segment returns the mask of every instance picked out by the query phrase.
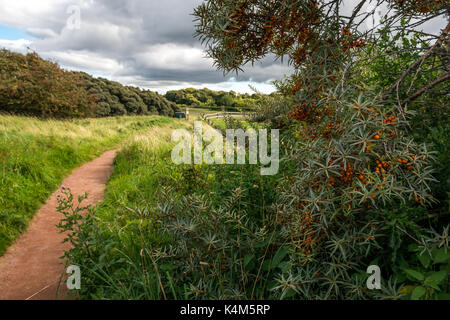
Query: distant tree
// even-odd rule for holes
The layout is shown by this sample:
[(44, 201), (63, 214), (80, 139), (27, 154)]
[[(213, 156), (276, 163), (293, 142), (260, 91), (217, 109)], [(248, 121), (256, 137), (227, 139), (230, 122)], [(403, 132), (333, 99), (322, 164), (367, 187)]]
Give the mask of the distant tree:
[(222, 93), (218, 98), (216, 101), (217, 104), (221, 106), (232, 106), (234, 102), (233, 96), (228, 93)]
[(142, 90), (138, 88), (130, 86), (123, 86), (122, 84), (102, 78), (94, 78), (85, 73), (81, 73), (85, 81), (88, 85), (88, 90), (97, 97), (100, 107), (97, 114), (101, 116), (130, 115), (142, 115), (159, 114), (169, 116), (173, 116), (174, 112), (178, 110), (177, 106), (166, 99), (157, 93), (147, 90)]
[(262, 96), (258, 94), (253, 98), (248, 94), (239, 94), (233, 91), (229, 92), (219, 91), (214, 91), (206, 88), (198, 89), (189, 88), (175, 91), (168, 91), (165, 95), (166, 99), (180, 105), (185, 105), (193, 107), (201, 106), (210, 107), (231, 107), (237, 109), (252, 109), (256, 104), (256, 100), (262, 99)]
[(25, 114), (42, 117), (56, 117), (60, 118), (73, 117), (104, 116), (137, 115), (159, 114), (169, 116), (173, 116), (178, 109), (176, 105), (157, 93), (147, 90), (142, 90), (136, 87), (128, 86), (102, 78), (95, 78), (86, 73), (66, 71), (60, 68), (58, 64), (42, 59), (35, 52), (24, 55), (6, 50), (0, 50), (0, 111), (17, 114)]

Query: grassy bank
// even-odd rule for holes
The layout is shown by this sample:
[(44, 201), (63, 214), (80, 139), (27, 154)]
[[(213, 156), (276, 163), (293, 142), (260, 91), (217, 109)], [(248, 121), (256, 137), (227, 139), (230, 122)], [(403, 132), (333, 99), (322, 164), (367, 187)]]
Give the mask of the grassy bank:
[(26, 228), (30, 220), (40, 206), (59, 185), (64, 177), (81, 164), (91, 160), (105, 151), (117, 147), (126, 138), (165, 124), (179, 122), (170, 118), (155, 116), (127, 117), (120, 117), (97, 119), (87, 119), (70, 121), (40, 120), (33, 118), (10, 116), (0, 116), (0, 256), (4, 253), (7, 248)]
[[(308, 269), (307, 263), (321, 261), (337, 253), (333, 246), (340, 238), (335, 237), (331, 240), (323, 240), (325, 233), (321, 233), (313, 243), (321, 241), (326, 252), (314, 261), (307, 249), (296, 251), (297, 242), (310, 234), (305, 232), (297, 236), (299, 229), (285, 213), (292, 205), (278, 205), (281, 196), (276, 191), (294, 186), (293, 168), (283, 163), (279, 174), (274, 176), (260, 176), (259, 166), (244, 165), (175, 165), (171, 160), (170, 124), (161, 129), (136, 136), (127, 143), (117, 157), (114, 172), (107, 186), (105, 199), (91, 214), (81, 218), (66, 212), (69, 221), (78, 221), (66, 227), (75, 240), (72, 248), (65, 253), (66, 263), (81, 266), (83, 286), (77, 294), (84, 299), (309, 299), (317, 297), (314, 292), (322, 292), (326, 298), (329, 291), (322, 291), (327, 280), (325, 272), (333, 269), (324, 265), (324, 275)], [(409, 271), (399, 271), (390, 278), (403, 283), (394, 292), (384, 283), (385, 291), (375, 292), (365, 288), (366, 275), (364, 266), (372, 265), (384, 247), (373, 248), (374, 254), (364, 255), (377, 228), (385, 230), (390, 227), (377, 222), (360, 233), (360, 243), (355, 243), (362, 257), (358, 262), (362, 266), (351, 270), (352, 283), (346, 286), (346, 290), (357, 286), (363, 293), (350, 298), (371, 298), (410, 299), (412, 294), (405, 291), (416, 283), (407, 277)], [(443, 248), (432, 248), (429, 265), (436, 269), (426, 275), (442, 282), (448, 272), (448, 252)], [(402, 262), (404, 268), (414, 268), (420, 261)], [(347, 221), (341, 224), (334, 219), (333, 224), (349, 232)], [(306, 287), (295, 287), (304, 276)], [(324, 226), (321, 222), (313, 224), (307, 216), (307, 225)], [(386, 241), (386, 236), (376, 234), (380, 242)], [(448, 284), (443, 283), (443, 291), (447, 292)], [(302, 259), (300, 264), (294, 259)], [(296, 236), (289, 236), (292, 231)], [(410, 246), (409, 250), (417, 250)]]
[[(235, 209), (242, 214), (243, 224), (246, 216), (259, 228), (263, 225), (267, 207), (273, 200), (273, 189), (276, 177), (259, 176), (259, 166), (225, 165), (174, 165), (171, 160), (170, 130), (160, 130), (135, 137), (126, 144), (117, 156), (115, 168), (106, 189), (105, 199), (82, 224), (81, 232), (76, 236), (80, 240), (66, 255), (68, 263), (79, 265), (83, 272), (83, 285), (80, 294), (83, 299), (180, 299), (196, 297), (194, 288), (201, 279), (210, 279), (215, 274), (209, 274), (210, 268), (203, 273), (198, 270), (199, 263), (211, 263), (216, 257), (212, 255), (205, 257), (203, 252), (196, 254), (197, 247), (207, 241), (208, 234), (232, 241), (237, 238), (233, 226), (227, 232), (230, 211), (220, 209), (234, 195), (231, 190), (240, 189), (240, 196)], [(191, 218), (186, 216), (194, 212), (196, 218), (205, 222), (204, 227), (199, 223), (193, 235), (195, 239), (185, 246), (184, 239), (179, 242), (178, 231), (165, 229), (173, 223), (182, 229), (189, 229)], [(171, 248), (191, 254), (195, 270), (187, 274), (179, 264), (188, 262), (180, 252), (166, 255), (162, 252), (170, 253)], [(257, 279), (248, 280), (262, 290), (261, 282), (268, 270), (263, 270)], [(241, 277), (232, 271), (220, 281), (240, 281)], [(225, 257), (235, 245), (214, 251)], [(260, 261), (246, 261), (252, 263), (247, 266), (255, 270), (261, 266)], [(262, 243), (254, 252), (263, 255), (267, 243)], [(216, 228), (209, 225), (212, 220), (219, 224)], [(248, 297), (252, 295), (250, 286)]]
[[(84, 299), (318, 299), (317, 291), (328, 299), (330, 290), (327, 274), (335, 266), (321, 262), (340, 252), (336, 244), (340, 244), (343, 238), (333, 235), (329, 241), (324, 232), (310, 241), (311, 231), (303, 229), (295, 221), (297, 215), (287, 216), (286, 211), (300, 206), (278, 204), (281, 200), (279, 190), (295, 187), (293, 168), (286, 162), (282, 163), (279, 174), (274, 176), (260, 176), (259, 166), (247, 165), (175, 165), (171, 160), (170, 124), (166, 129), (136, 136), (127, 143), (117, 157), (114, 172), (107, 186), (105, 199), (91, 214), (81, 218), (62, 209), (71, 223), (64, 228), (72, 233), (73, 247), (65, 253), (66, 263), (81, 266), (83, 286), (77, 294)], [(361, 256), (350, 272), (351, 282), (344, 285), (345, 290), (354, 290), (351, 299), (407, 299), (414, 298), (408, 290), (418, 285), (416, 280), (408, 278), (424, 261), (428, 263), (429, 271), (423, 272), (430, 281), (442, 282), (442, 293), (438, 297), (446, 299), (449, 252), (444, 248), (435, 247), (431, 239), (429, 260), (421, 256), (413, 256), (410, 261), (401, 262), (403, 269), (387, 275), (381, 291), (373, 291), (365, 287), (368, 265), (377, 264), (385, 246), (373, 247), (371, 242), (374, 238), (382, 244), (390, 240), (389, 236), (374, 233), (378, 230), (389, 231), (390, 225), (373, 220), (380, 215), (393, 213), (398, 220), (404, 215), (387, 207), (369, 217), (370, 228), (363, 228), (356, 239), (348, 242), (354, 248), (346, 254)], [(300, 217), (307, 227), (323, 228), (329, 225), (348, 236), (350, 218), (344, 217), (342, 222), (332, 216), (326, 223), (311, 221), (309, 216)], [(298, 242), (303, 240), (314, 243), (311, 247), (297, 249)], [(311, 263), (319, 263), (321, 272), (309, 269)], [(315, 258), (309, 248), (325, 251)], [(397, 288), (391, 288), (389, 283), (400, 282)], [(407, 250), (417, 250), (417, 244), (412, 244)], [(367, 254), (368, 249), (374, 250), (372, 254)]]

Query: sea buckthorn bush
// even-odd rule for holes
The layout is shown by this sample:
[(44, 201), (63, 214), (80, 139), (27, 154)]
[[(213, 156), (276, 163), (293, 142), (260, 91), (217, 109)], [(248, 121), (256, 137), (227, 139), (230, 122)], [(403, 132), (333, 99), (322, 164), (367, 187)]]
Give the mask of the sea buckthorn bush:
[[(448, 15), (448, 4), (441, 1), (379, 1), (377, 5), (386, 4), (392, 11), (380, 20), (381, 25), (364, 32), (358, 27), (373, 17), (375, 11), (363, 13), (364, 1), (354, 1), (351, 16), (340, 15), (340, 1), (278, 1), (268, 3), (256, 0), (228, 1), (206, 1), (194, 12), (198, 19), (197, 36), (208, 45), (208, 54), (214, 58), (219, 69), (237, 71), (247, 62), (252, 63), (269, 54), (286, 59), (294, 69), (293, 74), (276, 83), (279, 92), (289, 101), (290, 112), (273, 102), (253, 118), (262, 121), (268, 121), (283, 129), (283, 148), (286, 153), (283, 175), (287, 176), (276, 190), (280, 198), (271, 206), (281, 220), (281, 241), (289, 250), (292, 269), (278, 278), (286, 298), (287, 291), (297, 297), (316, 298), (406, 297), (396, 286), (404, 280), (405, 274), (399, 266), (411, 258), (406, 248), (412, 241), (418, 243), (434, 227), (441, 231), (448, 227), (447, 197), (435, 192), (438, 181), (433, 175), (433, 171), (445, 172), (436, 159), (442, 164), (446, 150), (439, 147), (445, 139), (445, 134), (440, 135), (438, 146), (423, 144), (427, 130), (415, 131), (420, 127), (426, 127), (430, 116), (423, 117), (431, 100), (437, 107), (437, 111), (449, 115), (445, 103), (445, 86), (448, 81), (448, 24), (436, 35), (422, 34), (421, 38), (405, 36), (426, 21), (435, 17)], [(366, 290), (359, 277), (370, 263), (380, 264), (385, 274), (385, 292), (375, 295)], [(441, 249), (448, 250), (446, 241), (440, 243)], [(444, 120), (442, 125), (444, 133), (449, 124)], [(377, 33), (379, 26), (384, 32)]]
[[(251, 126), (262, 125), (280, 129), (282, 156), (279, 174), (268, 181), (257, 179), (258, 169), (253, 167), (214, 166), (170, 167), (177, 175), (176, 179), (169, 178), (156, 194), (147, 192), (118, 208), (112, 221), (91, 220), (80, 226), (86, 241), (68, 253), (69, 262), (82, 265), (89, 271), (84, 275), (91, 286), (82, 294), (86, 297), (176, 299), (448, 299), (450, 264), (448, 242), (448, 199), (435, 197), (437, 180), (436, 163), (444, 153), (416, 138), (417, 112), (432, 88), (441, 95), (448, 66), (448, 50), (445, 43), (450, 27), (446, 27), (439, 36), (432, 37), (420, 48), (413, 43), (400, 49), (394, 45), (398, 38), (389, 40), (381, 46), (385, 51), (373, 53), (372, 49), (380, 42), (373, 30), (361, 32), (358, 27), (374, 13), (361, 13), (365, 1), (356, 1), (350, 17), (340, 13), (341, 1), (297, 0), (207, 0), (193, 12), (197, 19), (197, 35), (207, 46), (208, 54), (222, 71), (239, 71), (245, 63), (252, 63), (269, 54), (287, 60), (294, 70), (292, 74), (277, 82), (278, 95), (269, 96), (249, 119)], [(400, 24), (402, 28), (414, 28), (419, 23), (448, 12), (446, 5), (438, 1), (425, 11), (423, 1), (378, 1), (388, 5), (394, 13), (381, 23), (392, 28), (399, 19), (410, 22)], [(397, 53), (420, 50), (421, 56), (410, 55), (390, 69), (376, 58), (392, 55), (391, 48)], [(369, 290), (366, 284), (370, 264), (381, 268), (381, 290)], [(433, 76), (421, 67), (432, 65), (436, 62)], [(241, 124), (237, 121), (224, 122), (235, 128)], [(130, 163), (139, 155), (129, 151)], [(186, 177), (199, 183), (184, 183)]]
[[(280, 200), (273, 206), (283, 220), (282, 229), (291, 251), (291, 262), (296, 274), (306, 267), (309, 271), (307, 285), (298, 285), (298, 290), (315, 293), (314, 298), (364, 298), (372, 294), (361, 281), (361, 275), (370, 264), (381, 264), (385, 240), (386, 222), (389, 218), (380, 209), (395, 206), (401, 203), (419, 207), (433, 202), (429, 185), (435, 180), (430, 165), (433, 155), (425, 145), (419, 145), (404, 133), (407, 122), (398, 118), (395, 109), (387, 110), (379, 105), (376, 97), (365, 97), (362, 93), (354, 100), (344, 97), (329, 96), (322, 101), (324, 114), (316, 124), (295, 123), (285, 140), (286, 156), (285, 161), (289, 163), (290, 171), (279, 188)], [(400, 294), (393, 289), (389, 294), (399, 298)], [(416, 214), (411, 212), (407, 219), (413, 219)], [(384, 261), (383, 265), (388, 266), (391, 261)], [(297, 108), (294, 118), (300, 113)], [(383, 270), (389, 272), (391, 268), (387, 267)]]

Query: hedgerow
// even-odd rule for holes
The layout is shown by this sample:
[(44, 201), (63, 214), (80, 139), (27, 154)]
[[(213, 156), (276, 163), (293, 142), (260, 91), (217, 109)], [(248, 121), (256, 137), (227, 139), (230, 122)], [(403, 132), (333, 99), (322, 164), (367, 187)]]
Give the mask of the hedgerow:
[(175, 112), (179, 110), (175, 103), (169, 101), (157, 93), (135, 87), (127, 86), (102, 78), (95, 78), (83, 72), (68, 71), (63, 69), (56, 63), (42, 59), (37, 53), (28, 53), (24, 55), (3, 49), (0, 52), (0, 112), (11, 114), (34, 116), (46, 118), (73, 118), (96, 117), (128, 115), (156, 115), (173, 116)]

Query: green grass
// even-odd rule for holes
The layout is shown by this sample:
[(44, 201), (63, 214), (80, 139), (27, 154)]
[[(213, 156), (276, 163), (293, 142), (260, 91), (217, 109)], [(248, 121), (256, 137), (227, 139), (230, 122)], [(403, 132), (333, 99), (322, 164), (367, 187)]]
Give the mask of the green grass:
[(144, 199), (148, 202), (152, 202), (155, 195), (160, 186), (164, 184), (176, 184), (180, 177), (176, 166), (171, 161), (171, 151), (174, 144), (170, 141), (172, 130), (178, 128), (184, 128), (189, 130), (192, 126), (191, 122), (184, 121), (173, 125), (169, 124), (156, 131), (149, 131), (142, 135), (138, 135), (127, 141), (122, 150), (118, 154), (115, 160), (115, 165), (113, 173), (107, 185), (104, 200), (99, 206), (96, 215), (107, 220), (113, 220), (116, 216), (117, 207), (124, 204), (131, 206), (137, 205)]
[(215, 120), (211, 120), (211, 122), (212, 126), (220, 130), (226, 130), (227, 128), (226, 129), (226, 124), (225, 120), (213, 119)]
[(82, 164), (95, 158), (105, 151), (117, 147), (126, 139), (135, 136), (139, 139), (139, 135), (153, 128), (170, 124), (175, 125), (181, 121), (166, 117), (152, 116), (104, 118), (100, 119), (86, 119), (69, 121), (43, 120), (32, 118), (0, 115), (0, 257), (10, 245), (24, 232), (34, 214), (46, 200), (59, 186), (64, 177), (68, 175), (72, 170)]
[[(114, 171), (107, 185), (104, 199), (83, 224), (83, 232), (79, 235), (80, 243), (66, 253), (67, 263), (79, 265), (83, 272), (83, 284), (80, 297), (84, 299), (167, 299), (188, 298), (189, 284), (179, 280), (182, 275), (174, 270), (174, 263), (169, 258), (162, 261), (153, 261), (149, 252), (174, 245), (173, 234), (162, 231), (156, 207), (161, 203), (165, 191), (169, 190), (168, 195), (169, 199), (177, 199), (184, 196), (195, 196), (206, 197), (213, 208), (223, 204), (224, 199), (231, 196), (230, 190), (242, 187), (247, 212), (253, 221), (261, 224), (264, 219), (265, 206), (273, 201), (273, 191), (276, 177), (263, 177), (258, 174), (260, 166), (226, 165), (175, 165), (170, 158), (173, 144), (170, 140), (170, 131), (176, 127), (170, 124), (157, 131), (136, 136), (125, 144), (116, 157)], [(180, 126), (192, 131), (192, 123), (184, 121)]]
[[(252, 128), (256, 130), (265, 128), (267, 126), (263, 123), (251, 123), (247, 120), (235, 119), (233, 119), (238, 128), (241, 128), (245, 130)], [(217, 118), (219, 119), (214, 119), (210, 120), (210, 124), (215, 128), (224, 131), (224, 130), (232, 128), (227, 122), (226, 120), (222, 118)]]
[[(81, 297), (91, 299), (138, 299), (144, 297), (161, 300), (163, 296), (153, 276), (155, 275), (151, 261), (140, 261), (145, 265), (144, 269), (151, 270), (152, 283), (145, 282), (142, 287), (141, 269), (137, 264), (133, 264), (140, 256), (140, 250), (150, 243), (157, 245), (171, 240), (150, 225), (146, 227), (142, 225), (142, 220), (128, 209), (155, 202), (161, 185), (182, 185), (181, 180), (180, 167), (173, 164), (170, 158), (171, 151), (173, 144), (170, 140), (172, 130), (178, 128), (192, 129), (192, 122), (181, 121), (175, 124), (170, 123), (156, 130), (151, 130), (127, 140), (122, 149), (116, 157), (114, 169), (105, 191), (105, 198), (96, 208), (92, 220), (83, 224), (89, 229), (93, 228), (92, 232), (88, 231), (89, 236), (93, 237), (96, 244), (88, 253), (84, 248), (77, 248), (74, 259), (82, 269), (86, 271), (83, 280), (85, 284), (82, 288)], [(141, 230), (142, 226), (148, 230), (143, 238)], [(87, 260), (85, 254), (90, 254)]]

